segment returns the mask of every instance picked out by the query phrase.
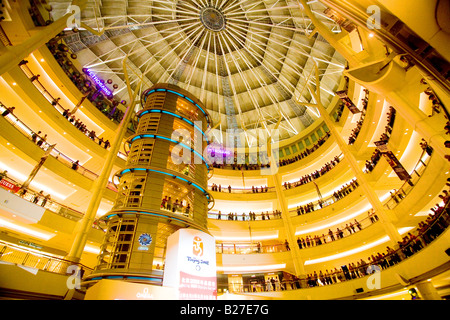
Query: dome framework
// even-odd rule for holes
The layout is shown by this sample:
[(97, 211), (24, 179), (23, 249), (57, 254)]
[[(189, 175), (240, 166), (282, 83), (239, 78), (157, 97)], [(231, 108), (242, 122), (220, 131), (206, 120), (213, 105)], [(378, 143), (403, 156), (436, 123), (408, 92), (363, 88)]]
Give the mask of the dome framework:
[[(296, 135), (315, 121), (320, 116), (315, 108), (305, 106), (301, 103), (316, 103), (307, 85), (316, 85), (309, 76), (314, 69), (314, 61), (319, 64), (323, 102), (326, 106), (331, 100), (342, 76), (346, 60), (322, 37), (313, 31), (314, 26), (298, 1), (285, 0), (281, 1), (196, 0), (180, 1), (118, 1), (106, 0), (102, 4), (90, 3), (81, 13), (80, 31), (76, 33), (69, 32), (65, 39), (70, 48), (77, 53), (79, 62), (104, 78), (111, 78), (120, 85), (114, 94), (126, 99), (127, 88), (122, 63), (125, 57), (131, 80), (132, 89), (143, 76), (142, 90), (156, 83), (169, 83), (174, 84), (196, 95), (207, 107), (215, 126), (223, 131), (227, 129), (240, 129), (244, 131), (249, 147), (256, 142), (255, 129), (269, 130), (278, 128), (280, 140)], [(313, 13), (334, 32), (341, 32), (340, 27), (322, 12), (327, 8), (317, 1), (308, 5)], [(55, 0), (52, 4), (54, 17), (65, 12), (68, 2)], [(218, 141), (223, 142), (223, 136), (215, 136)]]

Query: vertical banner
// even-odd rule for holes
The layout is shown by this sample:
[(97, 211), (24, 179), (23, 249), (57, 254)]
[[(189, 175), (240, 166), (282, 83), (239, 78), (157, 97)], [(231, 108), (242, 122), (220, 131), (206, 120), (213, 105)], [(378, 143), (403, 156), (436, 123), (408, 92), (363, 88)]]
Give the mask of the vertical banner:
[(163, 287), (169, 287), (176, 288), (178, 293), (178, 299), (183, 300), (217, 300), (216, 260), (215, 243), (215, 238), (204, 232), (192, 229), (181, 229), (168, 237), (163, 283)]
[(340, 98), (348, 109), (353, 113), (351, 114), (357, 114), (361, 112), (356, 106), (350, 98), (348, 97), (346, 89), (341, 91), (337, 91), (336, 93)]
[(375, 142), (374, 142), (381, 154), (383, 155), (394, 171), (401, 180), (407, 181), (411, 179), (411, 177), (404, 167), (402, 165), (394, 154), (387, 146), (387, 142), (385, 141), (377, 141)]

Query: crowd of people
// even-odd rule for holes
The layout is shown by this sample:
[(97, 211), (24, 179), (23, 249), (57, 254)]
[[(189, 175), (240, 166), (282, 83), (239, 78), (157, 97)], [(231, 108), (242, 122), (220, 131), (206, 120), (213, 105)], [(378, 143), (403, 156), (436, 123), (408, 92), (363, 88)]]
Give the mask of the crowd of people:
[(357, 137), (358, 137), (360, 131), (366, 115), (368, 102), (369, 96), (369, 90), (365, 89), (364, 88), (365, 96), (362, 100), (362, 103), (363, 107), (361, 113), (360, 119), (357, 122), (355, 127), (352, 131), (348, 139), (348, 144), (351, 145), (355, 142)]
[[(423, 249), (441, 234), (450, 224), (450, 209), (447, 205), (450, 198), (450, 193), (445, 189), (439, 197), (443, 200), (444, 205), (436, 204), (435, 207), (431, 208), (431, 212), (424, 221), (420, 222), (415, 232), (408, 232), (397, 244), (397, 249), (387, 246), (384, 252), (377, 252), (372, 254), (365, 259), (361, 258), (355, 262), (350, 262), (342, 266), (323, 270), (315, 270), (305, 275), (303, 280), (296, 276), (291, 274), (281, 280), (275, 290), (287, 290), (330, 285), (366, 276), (383, 270), (395, 265)], [(316, 236), (304, 241), (300, 241), (299, 247), (304, 248), (310, 246), (324, 244)], [(290, 250), (289, 245), (285, 239), (286, 252)], [(358, 231), (354, 228), (349, 227), (352, 233)], [(354, 226), (359, 229), (356, 220)], [(268, 290), (266, 285), (264, 291)], [(368, 215), (373, 215), (373, 212)]]
[[(213, 183), (210, 188), (212, 190), (210, 191), (222, 192), (226, 192), (231, 193), (233, 189), (229, 184), (228, 187), (226, 187), (222, 188), (221, 184), (217, 184)], [(258, 186), (252, 186), (251, 191), (252, 189), (252, 193), (264, 193), (268, 192), (269, 189), (267, 185), (265, 186), (256, 187)], [(238, 190), (246, 190), (244, 189), (235, 189)]]
[(321, 245), (330, 242), (341, 239), (358, 231), (362, 231), (362, 226), (360, 222), (354, 219), (354, 221), (345, 224), (345, 226), (341, 226), (341, 228), (337, 227), (335, 232), (328, 228), (327, 234), (322, 233), (322, 235), (308, 235), (304, 237), (297, 237), (297, 244), (299, 249), (303, 249), (307, 248)]
[(382, 253), (378, 252), (369, 256), (366, 261), (361, 259), (355, 263), (353, 262), (343, 266), (339, 269), (320, 271), (311, 273), (307, 275), (307, 286), (312, 287), (322, 285), (326, 285), (353, 279), (365, 276), (376, 270), (373, 266), (378, 266), (378, 271), (385, 269), (394, 265), (406, 258), (421, 250), (439, 236), (450, 224), (450, 209), (447, 205), (450, 198), (450, 194), (446, 189), (439, 197), (443, 200), (444, 206), (437, 204), (430, 210), (432, 211), (425, 220), (419, 223), (415, 233), (410, 232), (399, 241), (397, 242), (398, 250), (387, 246), (386, 252)]
[[(385, 131), (381, 134), (380, 139), (380, 141), (387, 143), (389, 140), (393, 129), (393, 125), (395, 121), (396, 110), (391, 106), (390, 105), (389, 110), (387, 116), (388, 123), (385, 127)], [(366, 160), (365, 164), (365, 168), (364, 170), (365, 172), (369, 172), (373, 171), (373, 170), (380, 159), (381, 159), (382, 153), (376, 148), (372, 155), (370, 160)]]
[[(84, 134), (94, 141), (98, 140), (99, 145), (103, 145), (105, 149), (109, 148), (110, 144), (109, 140), (104, 141), (103, 138), (97, 137), (94, 130), (88, 130), (86, 126), (80, 119), (76, 117), (73, 111), (71, 112), (69, 108), (65, 109), (59, 104), (60, 98), (54, 98), (51, 102), (52, 106), (53, 106), (59, 110), (60, 109), (62, 110), (62, 114), (64, 118), (65, 118), (73, 125)], [(30, 81), (37, 81), (40, 76), (38, 73), (37, 75), (33, 75), (30, 79)], [(19, 65), (25, 65), (29, 62), (26, 60), (22, 60)]]
[[(432, 107), (432, 112), (430, 116), (441, 113), (443, 110), (445, 114), (446, 112), (446, 111), (441, 102), (434, 92), (431, 87), (428, 87), (424, 92), (428, 97), (429, 101), (431, 101)], [(426, 82), (423, 78), (421, 82), (422, 84), (426, 84)], [(449, 120), (448, 118), (448, 114), (446, 114), (447, 119)]]
[(267, 210), (264, 214), (264, 212), (256, 213), (252, 211), (249, 212), (248, 215), (244, 213), (240, 214), (239, 214), (235, 212), (231, 212), (226, 214), (221, 214), (223, 213), (219, 210), (216, 216), (218, 220), (222, 220), (222, 219), (226, 220), (235, 221), (247, 221), (266, 220), (275, 219), (281, 219), (281, 214), (282, 214), (280, 210), (273, 210), (270, 214)]
[[(234, 170), (257, 170), (270, 167), (269, 158), (261, 159), (265, 161), (256, 161), (256, 157), (253, 155), (246, 155), (244, 160), (243, 158), (242, 164), (238, 163), (238, 158), (235, 152), (234, 158), (226, 157), (220, 164), (214, 161), (210, 164), (215, 168), (223, 169), (230, 168)], [(306, 157), (323, 145), (330, 136), (330, 132), (325, 132), (325, 136), (319, 138), (315, 144), (310, 148), (305, 148), (305, 150), (300, 152), (296, 155), (292, 157), (288, 158), (281, 159), (277, 162), (279, 167), (294, 163)]]
[[(172, 198), (173, 197), (165, 195), (161, 202), (161, 209), (162, 209), (175, 213), (179, 213), (188, 216), (190, 216), (191, 212), (191, 208), (190, 204), (186, 201), (175, 199), (175, 201), (174, 202)], [(185, 204), (183, 203), (186, 202)]]
[(324, 164), (321, 169), (314, 171), (313, 173), (302, 176), (298, 181), (292, 183), (290, 182), (285, 182), (283, 185), (286, 190), (311, 182), (316, 179), (322, 176), (336, 166), (340, 161), (339, 157), (337, 155), (334, 159)]
[[(110, 119), (118, 123), (123, 119), (124, 112), (118, 108), (120, 102), (116, 100), (112, 97), (108, 97), (101, 93), (100, 89), (97, 85), (93, 85), (87, 76), (80, 72), (73, 64), (72, 60), (77, 59), (77, 55), (73, 53), (69, 53), (70, 49), (60, 41), (60, 37), (58, 36), (48, 41), (47, 46), (62, 69), (78, 89), (94, 106)], [(117, 85), (112, 84), (113, 89), (116, 89)]]
[(319, 138), (315, 144), (310, 148), (305, 148), (305, 150), (294, 156), (290, 158), (284, 159), (280, 159), (279, 162), (279, 167), (294, 163), (304, 158), (309, 155), (316, 150), (322, 145), (324, 144), (326, 140), (330, 137), (330, 133), (326, 132), (324, 137)]
[[(359, 185), (359, 184), (356, 179), (354, 179), (347, 183), (342, 186), (338, 190), (334, 190), (332, 198), (330, 199), (333, 203), (341, 199), (356, 189)], [(302, 215), (310, 212), (315, 211), (316, 208), (320, 209), (324, 207), (325, 203), (329, 202), (327, 201), (329, 200), (319, 200), (316, 205), (312, 202), (305, 204), (306, 205), (297, 206), (296, 211), (297, 215)]]
[(39, 200), (43, 199), (42, 200), (41, 205), (43, 208), (51, 198), (51, 196), (52, 195), (48, 194), (44, 196), (43, 190), (42, 190), (37, 194), (35, 195), (32, 201), (34, 204), (38, 204)]

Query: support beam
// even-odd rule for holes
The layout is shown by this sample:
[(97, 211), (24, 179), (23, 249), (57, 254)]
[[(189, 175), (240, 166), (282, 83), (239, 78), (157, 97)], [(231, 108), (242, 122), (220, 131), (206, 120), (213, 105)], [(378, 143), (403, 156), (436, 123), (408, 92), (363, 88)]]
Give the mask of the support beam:
[(356, 178), (369, 201), (379, 217), (381, 223), (390, 239), (395, 243), (398, 241), (402, 241), (402, 237), (393, 223), (396, 219), (393, 212), (388, 212), (384, 207), (377, 195), (369, 184), (364, 174), (358, 165), (355, 157), (344, 140), (335, 127), (335, 125), (322, 103), (320, 95), (320, 82), (318, 64), (314, 61), (316, 80), (316, 88), (310, 88), (316, 102), (316, 106), (330, 131), (332, 135), (335, 139), (346, 160), (354, 173)]
[[(106, 159), (100, 175), (94, 182), (92, 188), (92, 195), (87, 209), (83, 218), (79, 223), (77, 232), (68, 255), (65, 259), (78, 263), (81, 259), (82, 254), (86, 243), (89, 232), (91, 229), (98, 209), (108, 182), (109, 177), (116, 157), (126, 132), (127, 132), (127, 128), (133, 114), (134, 107), (139, 100), (136, 96), (140, 86), (139, 84), (133, 93), (131, 93), (130, 85), (125, 63), (128, 57), (125, 57), (123, 61), (123, 66), (127, 81), (130, 98), (130, 103), (120, 124)], [(141, 77), (141, 82), (144, 80)]]
[(38, 49), (61, 32), (67, 27), (67, 20), (75, 13), (71, 12), (66, 14), (62, 17), (49, 25), (44, 27), (38, 32), (33, 35), (28, 39), (17, 45), (13, 46), (7, 46), (0, 49), (0, 75), (4, 74), (14, 67), (18, 65), (20, 61), (21, 61), (30, 55), (34, 51)]

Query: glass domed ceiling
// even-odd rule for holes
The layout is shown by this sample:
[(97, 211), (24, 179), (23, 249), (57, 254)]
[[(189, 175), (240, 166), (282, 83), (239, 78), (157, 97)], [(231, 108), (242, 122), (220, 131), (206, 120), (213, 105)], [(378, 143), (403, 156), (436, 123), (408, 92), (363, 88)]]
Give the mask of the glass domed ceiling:
[[(120, 86), (114, 93), (127, 101), (128, 95), (122, 61), (127, 55), (126, 66), (133, 90), (143, 76), (142, 91), (156, 83), (172, 83), (194, 94), (206, 105), (216, 127), (222, 130), (230, 128), (245, 130), (248, 142), (251, 146), (256, 129), (272, 129), (279, 121), (280, 139), (285, 139), (297, 134), (314, 122), (318, 116), (317, 110), (305, 107), (301, 102), (314, 102), (306, 83), (316, 86), (309, 76), (314, 67), (313, 58), (319, 66), (323, 102), (326, 106), (331, 100), (342, 76), (345, 62), (341, 55), (318, 34), (313, 32), (314, 26), (298, 1), (183, 0), (179, 1), (105, 0), (101, 1), (90, 1), (81, 13), (81, 26), (76, 34), (68, 30), (65, 41), (77, 55), (81, 64), (97, 73), (101, 77), (111, 79)], [(335, 33), (341, 32), (339, 26), (324, 14), (326, 7), (318, 1), (310, 1), (308, 5), (314, 14)], [(71, 2), (61, 0), (50, 2), (54, 19), (66, 12)]]

